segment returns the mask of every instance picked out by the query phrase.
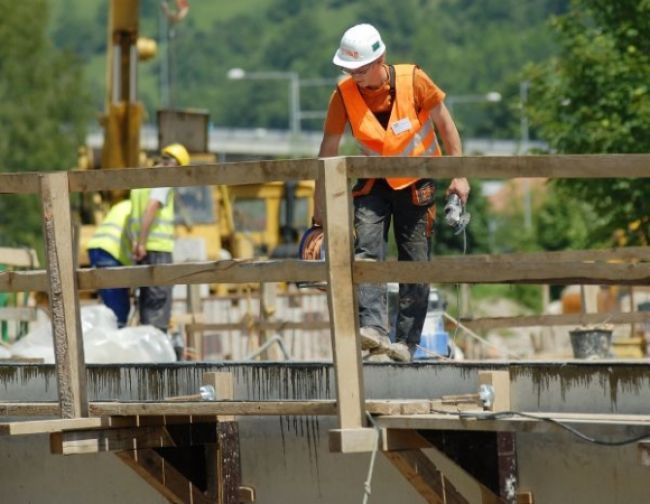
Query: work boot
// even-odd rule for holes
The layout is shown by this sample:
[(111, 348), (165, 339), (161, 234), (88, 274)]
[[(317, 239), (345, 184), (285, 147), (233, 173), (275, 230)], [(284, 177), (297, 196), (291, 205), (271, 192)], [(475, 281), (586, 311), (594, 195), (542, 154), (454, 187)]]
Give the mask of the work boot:
[(401, 341), (391, 344), (388, 350), (387, 355), (392, 359), (397, 362), (410, 362), (412, 354), (411, 353), (408, 346), (404, 342)]
[(360, 328), (361, 344), (361, 350), (368, 350), (372, 353), (386, 353), (391, 344), (390, 339), (373, 327), (368, 326)]
[(374, 352), (369, 354), (363, 358), (363, 362), (381, 363), (394, 362), (386, 353), (380, 353)]

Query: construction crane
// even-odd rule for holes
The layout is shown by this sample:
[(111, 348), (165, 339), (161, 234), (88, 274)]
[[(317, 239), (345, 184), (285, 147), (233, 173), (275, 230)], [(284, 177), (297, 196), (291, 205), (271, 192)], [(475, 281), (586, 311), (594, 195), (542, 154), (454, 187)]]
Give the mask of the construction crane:
[[(301, 182), (296, 184), (273, 183), (230, 187), (187, 187), (177, 189), (177, 219), (176, 234), (179, 239), (200, 238), (205, 244), (207, 258), (215, 260), (227, 257), (241, 258), (256, 255), (297, 255), (297, 234), (309, 226), (308, 218), (313, 212), (313, 182)], [(145, 113), (143, 104), (138, 100), (137, 66), (139, 62), (153, 58), (158, 50), (155, 40), (139, 36), (139, 0), (110, 0), (108, 21), (105, 108), (99, 121), (104, 131), (104, 142), (99, 157), (87, 147), (80, 149), (78, 167), (88, 169), (118, 169), (152, 164), (140, 147), (140, 133)], [(209, 116), (207, 112), (196, 109), (187, 110), (174, 107), (157, 111), (159, 147), (178, 141), (187, 147), (194, 163), (216, 163), (215, 155), (209, 152), (208, 139)], [(81, 204), (80, 264), (88, 264), (84, 245), (93, 233), (96, 225), (111, 205), (127, 196), (126, 192), (86, 195)], [(178, 23), (188, 15), (190, 7), (188, 0), (175, 0), (174, 10), (163, 1), (162, 7), (171, 29), (176, 30)], [(168, 86), (174, 87), (174, 68), (168, 68)], [(173, 88), (168, 93), (173, 97)]]

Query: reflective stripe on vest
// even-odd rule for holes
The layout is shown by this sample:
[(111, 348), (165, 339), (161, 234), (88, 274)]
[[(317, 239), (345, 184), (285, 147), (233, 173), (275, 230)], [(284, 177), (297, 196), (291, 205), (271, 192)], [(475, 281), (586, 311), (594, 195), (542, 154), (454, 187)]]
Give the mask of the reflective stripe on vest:
[[(158, 210), (150, 228), (145, 247), (147, 251), (169, 252), (173, 252), (174, 246), (174, 206), (173, 189), (168, 192), (167, 202)], [(131, 217), (129, 223), (129, 233), (134, 243), (138, 240), (142, 224), (142, 220), (150, 198), (151, 189), (133, 189), (130, 196), (132, 207)]]
[[(338, 86), (345, 105), (346, 111), (354, 137), (364, 154), (374, 156), (441, 156), (441, 151), (437, 141), (433, 124), (428, 110), (423, 110), (418, 113), (415, 107), (413, 80), (415, 65), (395, 65), (395, 98), (387, 127), (384, 129), (367, 105), (352, 77), (345, 78)], [(410, 177), (386, 178), (389, 185), (394, 189), (404, 189), (419, 179)]]
[(121, 264), (126, 265), (132, 264), (131, 255), (131, 242), (126, 228), (131, 211), (131, 201), (125, 200), (118, 203), (112, 207), (87, 244), (87, 249), (102, 249), (118, 260)]

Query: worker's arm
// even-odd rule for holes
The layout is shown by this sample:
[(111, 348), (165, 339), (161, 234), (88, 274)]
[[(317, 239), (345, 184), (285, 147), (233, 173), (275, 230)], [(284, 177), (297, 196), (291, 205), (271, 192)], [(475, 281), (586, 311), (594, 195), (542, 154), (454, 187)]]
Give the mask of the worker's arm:
[(161, 202), (155, 199), (149, 199), (148, 203), (143, 216), (142, 223), (139, 236), (137, 240), (133, 245), (133, 256), (135, 261), (141, 261), (146, 255), (146, 244), (150, 230), (157, 212), (162, 206)]
[[(462, 145), (460, 137), (454, 121), (444, 103), (441, 103), (432, 109), (430, 114), (443, 143), (447, 155), (452, 156), (462, 156)], [(470, 190), (469, 184), (466, 178), (453, 178), (446, 194), (454, 193), (458, 194), (462, 201), (466, 203)]]
[[(325, 134), (322, 141), (318, 156), (319, 158), (334, 157), (338, 155), (340, 142), (343, 135)], [(322, 225), (322, 217), (324, 212), (322, 188), (323, 181), (318, 178), (317, 177), (315, 186), (314, 203), (314, 217), (313, 215), (314, 224)]]

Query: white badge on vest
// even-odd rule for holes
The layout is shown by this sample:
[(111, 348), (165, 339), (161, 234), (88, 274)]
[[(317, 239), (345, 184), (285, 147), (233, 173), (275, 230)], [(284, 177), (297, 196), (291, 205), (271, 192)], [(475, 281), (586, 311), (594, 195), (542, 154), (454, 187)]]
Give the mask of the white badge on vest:
[(393, 123), (391, 127), (393, 131), (394, 134), (398, 135), (406, 131), (410, 130), (412, 126), (411, 122), (409, 118), (405, 118), (400, 120)]

